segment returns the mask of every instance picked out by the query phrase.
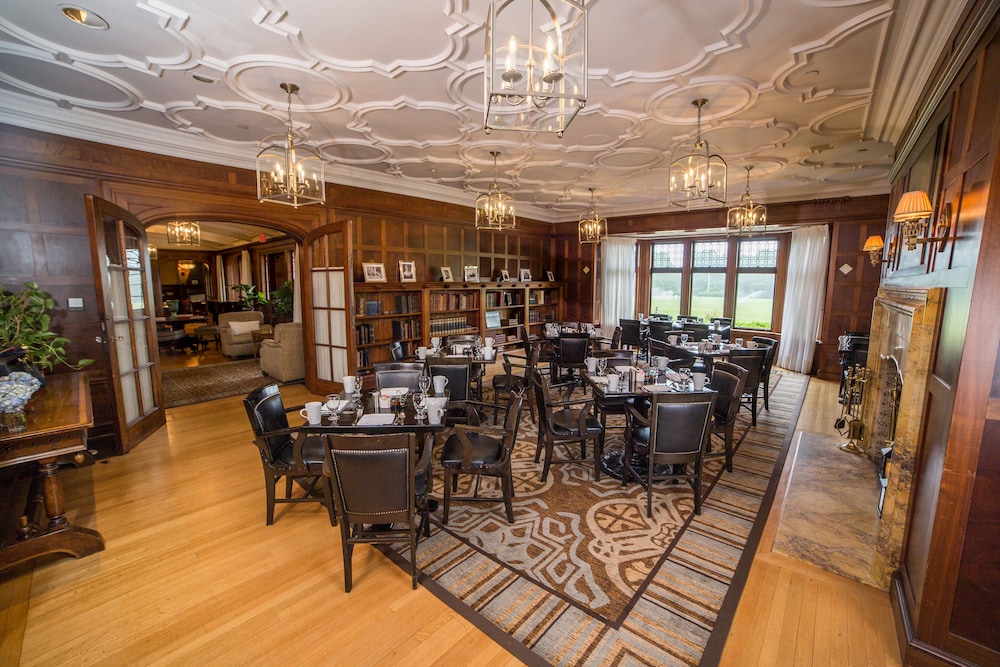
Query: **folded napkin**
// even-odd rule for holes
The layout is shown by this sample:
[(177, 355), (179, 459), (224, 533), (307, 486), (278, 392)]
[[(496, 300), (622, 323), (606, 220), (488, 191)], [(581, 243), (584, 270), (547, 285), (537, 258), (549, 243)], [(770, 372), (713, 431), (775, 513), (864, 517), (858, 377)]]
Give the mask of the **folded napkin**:
[(679, 373), (671, 369), (665, 370), (665, 376), (668, 382), (680, 382), (685, 378)]
[(357, 422), (357, 425), (365, 426), (370, 425), (376, 426), (391, 425), (395, 420), (395, 415), (391, 413), (372, 413), (363, 415)]

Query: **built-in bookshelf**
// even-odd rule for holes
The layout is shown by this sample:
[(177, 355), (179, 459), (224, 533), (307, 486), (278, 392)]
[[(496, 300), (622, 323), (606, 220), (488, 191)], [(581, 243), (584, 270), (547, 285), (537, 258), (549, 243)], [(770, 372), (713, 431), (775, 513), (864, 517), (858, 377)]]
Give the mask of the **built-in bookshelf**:
[(525, 322), (526, 287), (520, 283), (509, 284), (501, 283), (494, 286), (483, 286), (483, 319), (481, 325), (485, 336), (498, 338), (506, 343), (512, 342), (519, 339), (520, 326)]
[(452, 289), (428, 289), (429, 320), (428, 329), (428, 337), (445, 337), (451, 335), (474, 333), (479, 331), (481, 293), (479, 288), (456, 287)]
[(355, 288), (355, 345), (357, 352), (357, 370), (363, 373), (371, 370), (373, 364), (391, 360), (388, 344), (394, 341), (401, 341), (407, 347), (420, 345), (423, 338), (423, 292), (420, 288), (412, 289), (371, 288), (367, 286)]
[(532, 286), (527, 289), (527, 330), (529, 334), (539, 335), (547, 322), (559, 322), (561, 311), (561, 289), (558, 285), (546, 284), (544, 285)]

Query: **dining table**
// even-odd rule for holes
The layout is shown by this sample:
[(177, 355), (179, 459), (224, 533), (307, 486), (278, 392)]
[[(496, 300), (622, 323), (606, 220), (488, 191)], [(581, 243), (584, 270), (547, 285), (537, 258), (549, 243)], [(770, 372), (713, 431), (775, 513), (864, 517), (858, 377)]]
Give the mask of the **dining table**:
[[(431, 434), (439, 433), (447, 427), (446, 423), (431, 424), (427, 417), (419, 418), (412, 402), (412, 396), (404, 394), (405, 401), (402, 407), (379, 408), (377, 391), (361, 395), (349, 394), (343, 391), (336, 395), (330, 395), (322, 410), (322, 419), (319, 425), (303, 427), (310, 431), (320, 433), (358, 433), (371, 435), (400, 433)], [(331, 410), (329, 398), (337, 396), (338, 405)]]

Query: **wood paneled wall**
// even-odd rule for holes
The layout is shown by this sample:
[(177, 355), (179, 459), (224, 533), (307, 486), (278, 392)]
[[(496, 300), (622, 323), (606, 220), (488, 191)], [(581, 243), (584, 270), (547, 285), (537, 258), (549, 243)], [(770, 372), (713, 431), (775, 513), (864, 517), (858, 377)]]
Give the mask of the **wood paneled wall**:
[[(979, 2), (951, 43), (957, 49), (939, 71), (956, 71), (953, 81), (941, 81), (944, 97), (921, 115), (929, 120), (909, 133), (916, 139), (893, 184), (894, 202), (905, 190), (927, 189), (938, 212), (950, 203), (953, 215), (949, 243), (942, 251), (934, 243), (901, 253), (886, 269), (885, 284), (904, 287), (946, 287), (942, 326), (927, 384), (926, 411), (901, 564), (891, 590), (905, 665), (968, 664), (1000, 664), (1000, 635), (996, 633), (1000, 595), (1000, 385), (1000, 301), (996, 296), (1000, 288), (1000, 160), (1000, 40), (996, 3)], [(966, 57), (957, 50), (963, 43), (973, 43), (976, 29), (984, 31), (977, 47)]]

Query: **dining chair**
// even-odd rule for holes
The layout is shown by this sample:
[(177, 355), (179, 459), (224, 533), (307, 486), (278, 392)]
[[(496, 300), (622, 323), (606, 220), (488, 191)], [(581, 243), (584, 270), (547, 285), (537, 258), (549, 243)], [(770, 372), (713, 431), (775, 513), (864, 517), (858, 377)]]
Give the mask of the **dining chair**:
[(403, 361), (406, 357), (406, 351), (401, 341), (393, 341), (388, 346), (392, 360), (398, 362)]
[[(564, 446), (570, 458), (554, 461), (558, 463), (586, 461), (586, 446), (588, 441), (593, 441), (595, 480), (600, 480), (600, 464), (603, 453), (602, 441), (603, 427), (594, 412), (593, 398), (557, 401), (552, 398), (551, 389), (559, 387), (574, 387), (574, 383), (556, 384), (550, 385), (536, 367), (533, 382), (537, 412), (539, 418), (537, 444), (534, 461), (538, 463), (543, 449), (545, 453), (541, 482), (545, 483), (553, 458), (555, 444)], [(573, 458), (568, 445), (580, 442), (580, 458)]]
[[(492, 384), (494, 395), (494, 404), (499, 407), (501, 399), (508, 398), (515, 390), (528, 395), (527, 404), (532, 423), (536, 423), (534, 403), (530, 398), (531, 394), (529, 390), (535, 368), (538, 362), (540, 353), (540, 345), (535, 344), (530, 347), (529, 355), (526, 359), (506, 353), (502, 354), (504, 374), (497, 373), (492, 377)], [(494, 423), (499, 412), (497, 408), (494, 413)]]
[[(419, 534), (429, 532), (429, 508), (426, 485), (431, 473), (433, 436), (428, 435), (423, 442), (418, 460), (418, 436), (411, 433), (380, 435), (358, 434), (330, 434), (325, 436), (327, 445), (322, 471), (332, 483), (334, 501), (341, 529), (345, 590), (350, 593), (353, 584), (352, 563), (353, 548), (357, 544), (378, 544), (407, 542), (410, 550), (410, 570), (413, 590), (418, 586), (417, 550)], [(418, 483), (423, 478), (423, 499)]]
[(639, 319), (625, 319), (623, 318), (618, 321), (622, 331), (621, 346), (635, 348), (639, 357), (646, 358), (645, 336)]
[(764, 361), (761, 377), (761, 383), (763, 390), (764, 409), (769, 411), (769, 396), (770, 376), (771, 370), (777, 353), (779, 342), (777, 339), (761, 336), (755, 336), (751, 339), (760, 346), (765, 346), (767, 350)]
[(619, 326), (615, 328), (615, 329), (612, 335), (610, 348), (616, 350), (622, 348), (622, 342), (623, 332), (622, 328)]
[(447, 423), (453, 425), (459, 423), (478, 425), (483, 419), (483, 414), (474, 406), (466, 404), (475, 399), (472, 388), (473, 371), (471, 358), (463, 357), (444, 357), (442, 358), (429, 358), (426, 363), (427, 373), (431, 378), (435, 376), (443, 376), (447, 378), (448, 402), (446, 418)]
[(412, 391), (419, 391), (419, 378), (424, 372), (424, 364), (417, 362), (385, 362), (373, 364), (373, 370), (377, 389), (396, 387), (404, 387)]
[[(512, 500), (514, 495), (511, 456), (515, 444), (523, 408), (523, 392), (519, 389), (514, 389), (509, 393), (502, 427), (481, 425), (475, 426), (458, 424), (454, 426), (453, 432), (444, 443), (440, 459), (444, 476), (444, 498), (443, 523), (448, 524), (451, 500), (472, 501), (503, 501), (509, 523), (514, 523)], [(485, 476), (500, 480), (501, 498), (479, 496), (481, 478)], [(472, 494), (468, 496), (457, 497), (452, 495), (457, 490), (459, 478), (462, 474), (475, 475)]]
[(650, 320), (649, 325), (648, 338), (653, 338), (661, 340), (666, 340), (667, 336), (673, 332), (673, 324), (669, 321), (660, 321)]
[(590, 346), (590, 337), (588, 333), (561, 333), (556, 343), (556, 349), (555, 358), (551, 366), (552, 370), (550, 374), (553, 382), (573, 382), (580, 385), (581, 379), (579, 372), (586, 368), (586, 359)]
[[(318, 502), (326, 507), (332, 526), (337, 523), (329, 480), (323, 476), (324, 445), (320, 436), (309, 434), (301, 428), (290, 428), (287, 415), (290, 411), (298, 412), (302, 405), (285, 409), (277, 383), (270, 383), (253, 391), (242, 400), (255, 437), (254, 441), (259, 451), (265, 479), (266, 503), (266, 525), (273, 525), (275, 504)], [(293, 480), (298, 480), (305, 491), (303, 497), (293, 497)], [(276, 487), (281, 478), (285, 478), (285, 498), (277, 498)]]
[(705, 456), (714, 456), (721, 455), (725, 457), (725, 466), (728, 473), (733, 471), (734, 438), (735, 426), (748, 373), (743, 367), (724, 361), (715, 362), (708, 387), (716, 391), (717, 395), (711, 427), (711, 434), (721, 436), (723, 443), (722, 451), (712, 451), (712, 442), (710, 437)]
[(701, 514), (702, 502), (701, 486), (704, 454), (707, 444), (716, 395), (714, 391), (696, 392), (667, 392), (654, 394), (647, 417), (634, 407), (630, 407), (628, 421), (637, 433), (648, 427), (648, 440), (645, 447), (645, 454), (638, 462), (635, 456), (624, 458), (623, 485), (632, 474), (645, 484), (647, 500), (647, 517), (652, 517), (652, 492), (654, 483), (660, 481), (687, 481), (693, 489), (695, 514)]
[(752, 426), (757, 427), (758, 401), (760, 386), (760, 380), (763, 369), (764, 359), (767, 351), (763, 347), (752, 349), (733, 349), (726, 358), (728, 362), (741, 366), (748, 372), (741, 402), (752, 413)]

